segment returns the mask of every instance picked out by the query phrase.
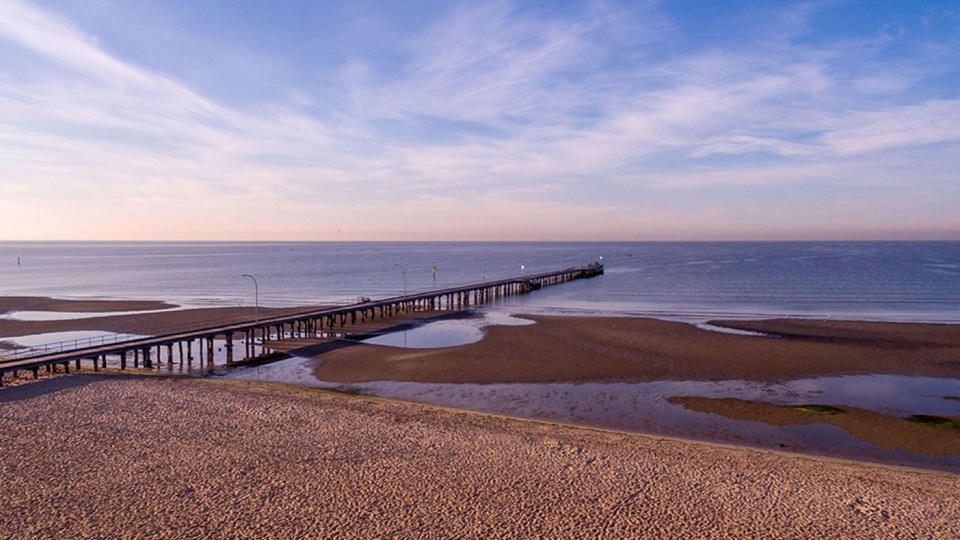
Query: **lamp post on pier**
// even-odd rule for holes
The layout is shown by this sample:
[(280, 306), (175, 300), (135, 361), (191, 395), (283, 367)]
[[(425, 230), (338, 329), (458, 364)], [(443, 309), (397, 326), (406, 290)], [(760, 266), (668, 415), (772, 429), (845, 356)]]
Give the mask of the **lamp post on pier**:
[[(397, 263), (391, 263), (396, 267), (400, 268), (402, 273), (403, 279), (403, 296), (406, 297), (407, 293), (407, 288), (406, 273), (405, 268), (401, 265)], [(408, 346), (407, 345), (407, 331), (403, 329), (404, 347)]]
[(402, 272), (403, 280), (403, 296), (407, 296), (407, 286), (406, 273), (405, 268), (401, 265), (397, 263), (393, 263), (392, 262), (393, 266), (400, 268)]
[(246, 274), (242, 274), (242, 277), (250, 278), (253, 282), (255, 287), (255, 324), (259, 324), (259, 301), (258, 284), (256, 279), (252, 275), (244, 273)]

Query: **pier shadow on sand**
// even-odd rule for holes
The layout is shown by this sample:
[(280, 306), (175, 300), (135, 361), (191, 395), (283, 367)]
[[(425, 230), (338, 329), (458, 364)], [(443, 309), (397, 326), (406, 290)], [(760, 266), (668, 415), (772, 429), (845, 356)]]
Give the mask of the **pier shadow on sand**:
[(86, 386), (98, 382), (109, 379), (110, 375), (74, 373), (74, 374), (50, 377), (14, 386), (7, 386), (0, 390), (0, 403), (22, 401), (57, 392)]

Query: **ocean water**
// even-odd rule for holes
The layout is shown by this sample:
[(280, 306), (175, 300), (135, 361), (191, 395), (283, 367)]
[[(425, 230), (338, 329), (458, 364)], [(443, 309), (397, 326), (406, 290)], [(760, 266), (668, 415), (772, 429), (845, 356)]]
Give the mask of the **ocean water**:
[(603, 277), (572, 282), (503, 301), (497, 308), (515, 312), (638, 315), (698, 321), (719, 317), (753, 318), (775, 316), (823, 317), (909, 321), (960, 322), (960, 242), (659, 242), (391, 243), (0, 243), (0, 295), (40, 295), (67, 298), (159, 299), (190, 306), (253, 305), (254, 283), (241, 274), (253, 274), (258, 281), (261, 305), (282, 306), (351, 301), (362, 295), (375, 298), (586, 264), (602, 257), (607, 270)]

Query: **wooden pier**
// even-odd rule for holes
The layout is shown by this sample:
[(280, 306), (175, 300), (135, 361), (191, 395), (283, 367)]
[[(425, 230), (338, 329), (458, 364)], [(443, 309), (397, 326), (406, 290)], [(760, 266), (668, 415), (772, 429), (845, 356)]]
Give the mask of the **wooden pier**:
[[(107, 357), (118, 357), (120, 369), (135, 367), (154, 368), (154, 360), (166, 355), (168, 366), (172, 366), (175, 357), (179, 355), (179, 363), (191, 366), (195, 360), (202, 366), (214, 367), (215, 341), (221, 340), (226, 351), (226, 364), (259, 357), (267, 352), (263, 344), (269, 340), (316, 337), (341, 333), (346, 326), (401, 316), (405, 313), (428, 310), (454, 311), (489, 302), (503, 297), (522, 294), (547, 286), (603, 274), (603, 264), (593, 263), (588, 265), (560, 270), (376, 300), (368, 300), (345, 306), (326, 307), (298, 313), (239, 323), (221, 325), (100, 345), (39, 354), (31, 356), (0, 360), (0, 385), (5, 372), (31, 371), (35, 379), (41, 370), (70, 372), (71, 362), (78, 371), (85, 360), (96, 371), (107, 366)], [(235, 353), (234, 349), (239, 343), (244, 349)]]

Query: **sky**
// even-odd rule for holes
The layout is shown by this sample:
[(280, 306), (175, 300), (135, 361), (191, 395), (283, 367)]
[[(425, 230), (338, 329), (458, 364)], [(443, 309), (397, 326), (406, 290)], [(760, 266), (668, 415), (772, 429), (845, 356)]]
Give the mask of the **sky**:
[(374, 2), (151, 0), (0, 0), (0, 240), (719, 240), (960, 239), (960, 3), (945, 1), (560, 1)]

